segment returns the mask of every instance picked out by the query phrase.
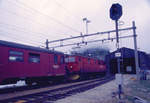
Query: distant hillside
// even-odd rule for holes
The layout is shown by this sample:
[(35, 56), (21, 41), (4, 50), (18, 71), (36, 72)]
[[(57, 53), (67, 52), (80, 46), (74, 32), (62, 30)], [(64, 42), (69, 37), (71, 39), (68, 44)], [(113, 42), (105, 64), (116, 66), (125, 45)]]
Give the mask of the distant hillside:
[(80, 54), (80, 55), (93, 57), (101, 60), (105, 60), (105, 56), (109, 53), (109, 50), (108, 49), (100, 48), (89, 48), (81, 51), (80, 50), (78, 51), (72, 51), (71, 54)]

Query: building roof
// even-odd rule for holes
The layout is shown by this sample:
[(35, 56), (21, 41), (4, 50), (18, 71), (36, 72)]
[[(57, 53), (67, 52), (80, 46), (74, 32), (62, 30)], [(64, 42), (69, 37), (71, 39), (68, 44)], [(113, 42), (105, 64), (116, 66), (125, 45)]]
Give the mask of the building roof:
[[(135, 57), (134, 50), (134, 49), (123, 47), (118, 50), (121, 52), (121, 56), (124, 58), (134, 58)], [(106, 56), (108, 56), (112, 59), (116, 58), (115, 55), (115, 53), (119, 52), (117, 50), (113, 52), (111, 52), (111, 53)], [(138, 51), (138, 56), (140, 54), (141, 55), (145, 55), (146, 53), (142, 51)]]

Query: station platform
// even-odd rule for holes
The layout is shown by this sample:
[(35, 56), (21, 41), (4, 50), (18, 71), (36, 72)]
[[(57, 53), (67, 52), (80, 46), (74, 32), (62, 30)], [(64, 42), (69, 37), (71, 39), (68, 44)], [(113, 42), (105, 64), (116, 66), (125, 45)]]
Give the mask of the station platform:
[[(117, 92), (118, 90), (118, 86), (115, 80), (113, 80), (100, 86), (84, 92), (73, 95), (56, 101), (53, 103), (113, 103), (117, 102), (117, 99), (114, 99), (112, 94)], [(136, 75), (123, 75), (123, 87), (134, 80), (133, 78), (136, 78)]]

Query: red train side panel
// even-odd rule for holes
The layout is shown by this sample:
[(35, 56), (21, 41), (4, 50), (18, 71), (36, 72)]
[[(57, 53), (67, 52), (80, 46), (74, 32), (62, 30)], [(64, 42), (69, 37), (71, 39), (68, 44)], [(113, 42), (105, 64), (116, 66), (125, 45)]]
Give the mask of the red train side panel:
[(66, 72), (65, 71), (65, 65), (63, 61), (64, 55), (61, 53), (56, 52), (52, 52), (48, 50), (34, 47), (22, 45), (19, 44), (2, 41), (0, 41), (0, 83), (5, 80), (9, 79), (24, 78), (40, 77), (53, 76), (64, 76)]
[(92, 58), (80, 56), (72, 55), (74, 56), (69, 56), (65, 58), (65, 63), (66, 61), (68, 71), (72, 74), (75, 73), (95, 73), (106, 72), (106, 66), (104, 62), (104, 61), (99, 60)]

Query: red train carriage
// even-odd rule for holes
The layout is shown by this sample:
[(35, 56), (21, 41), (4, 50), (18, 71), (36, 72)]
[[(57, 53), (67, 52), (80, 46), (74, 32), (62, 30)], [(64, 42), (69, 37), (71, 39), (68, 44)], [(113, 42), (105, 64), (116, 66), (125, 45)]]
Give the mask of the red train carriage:
[(75, 56), (67, 56), (65, 59), (65, 64), (64, 61), (64, 54), (60, 52), (52, 51), (45, 49), (19, 44), (0, 40), (0, 84), (6, 84), (15, 83), (19, 80), (21, 79), (25, 80), (27, 84), (32, 84), (33, 82), (42, 83), (46, 83), (44, 82), (55, 80), (53, 81), (58, 81), (58, 79), (69, 77), (69, 79), (77, 79), (82, 75), (96, 74), (105, 73), (106, 69), (104, 62), (93, 58), (86, 57), (74, 55)]
[(88, 57), (79, 56), (75, 55), (71, 56), (69, 56), (65, 58), (65, 61), (67, 65), (68, 76), (69, 75), (71, 80), (77, 79), (82, 75), (86, 75), (86, 76), (90, 75), (105, 74), (106, 70), (106, 66), (104, 62), (105, 61), (103, 61), (96, 59)]
[(0, 39), (0, 84), (3, 84), (14, 83), (18, 80), (20, 79), (24, 79), (26, 82), (26, 83), (30, 84), (33, 82), (41, 82), (46, 80), (50, 80), (56, 76), (61, 78), (62, 77), (66, 74), (64, 60), (64, 54), (60, 52), (52, 51), (45, 49), (29, 46), (19, 44), (10, 42), (2, 41)]

